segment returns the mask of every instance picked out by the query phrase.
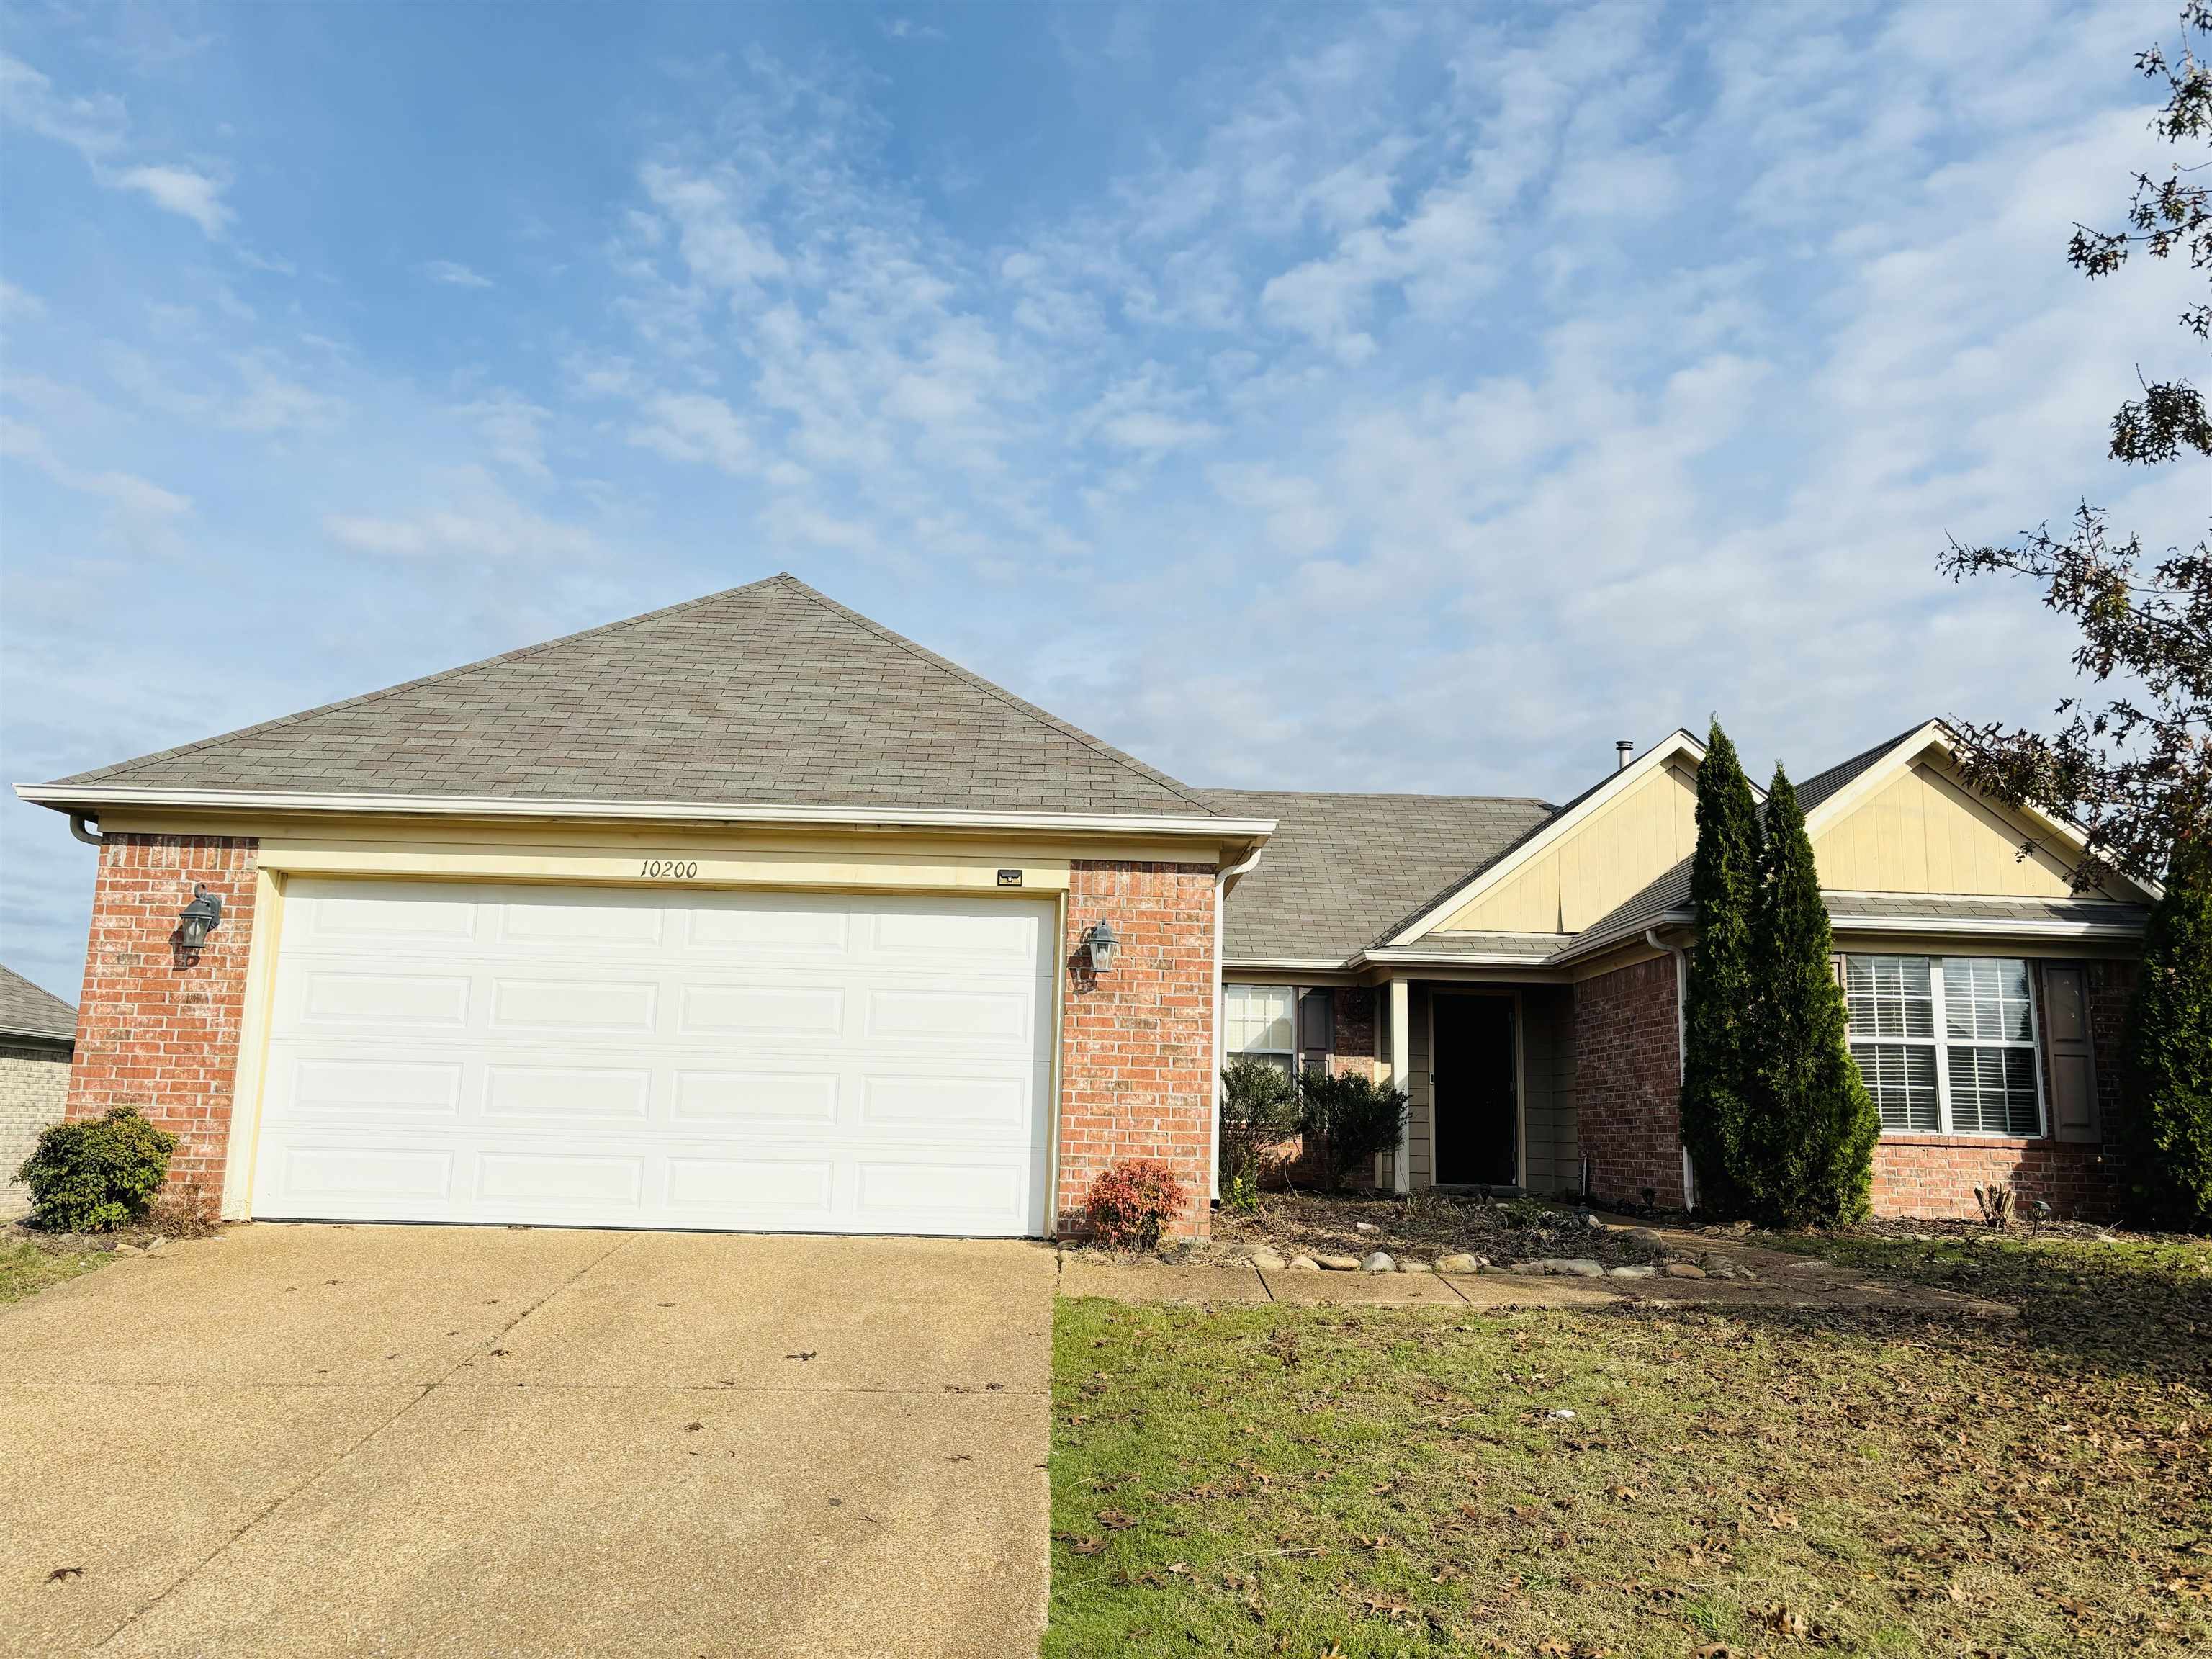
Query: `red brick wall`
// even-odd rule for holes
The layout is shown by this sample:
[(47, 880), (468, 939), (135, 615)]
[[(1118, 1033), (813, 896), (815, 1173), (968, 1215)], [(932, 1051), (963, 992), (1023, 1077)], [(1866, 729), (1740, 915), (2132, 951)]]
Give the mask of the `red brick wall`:
[(1376, 1026), (1376, 992), (1371, 988), (1340, 987), (1332, 992), (1334, 1023), (1332, 1070), (1336, 1075), (1358, 1075), (1374, 1079), (1377, 1064)]
[[(219, 1206), (230, 1122), (249, 947), (253, 928), (258, 842), (252, 838), (110, 835), (100, 854), (76, 1047), (66, 1111), (70, 1118), (96, 1116), (115, 1105), (136, 1105), (154, 1122), (179, 1136), (163, 1200), (211, 1212)], [(193, 965), (179, 966), (171, 940), (197, 881), (222, 901), (223, 920)]]
[[(1135, 1158), (1158, 1158), (1176, 1169), (1192, 1195), (1188, 1211), (1172, 1231), (1183, 1237), (1208, 1231), (1213, 1052), (1213, 870), (1207, 865), (1076, 861), (1072, 866), (1063, 970), (1066, 976), (1062, 1022), (1058, 1212), (1062, 1230), (1081, 1231), (1085, 1194), (1092, 1178), (1113, 1163)], [(1100, 920), (1110, 920), (1121, 943), (1111, 969), (1096, 978), (1077, 963), (1079, 941)]]
[(1643, 1188), (1652, 1188), (1661, 1206), (1679, 1206), (1683, 1203), (1679, 1110), (1680, 1077), (1674, 962), (1669, 955), (1578, 982), (1574, 988), (1575, 1091), (1581, 1152), (1590, 1160), (1592, 1195), (1601, 1202), (1632, 1204), (1643, 1201)]

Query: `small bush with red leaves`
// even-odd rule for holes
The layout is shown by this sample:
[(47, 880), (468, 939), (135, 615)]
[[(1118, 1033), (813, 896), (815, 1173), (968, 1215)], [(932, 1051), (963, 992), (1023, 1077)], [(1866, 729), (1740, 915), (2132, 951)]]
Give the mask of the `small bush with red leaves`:
[(1184, 1184), (1167, 1164), (1156, 1159), (1135, 1159), (1115, 1164), (1096, 1177), (1088, 1191), (1086, 1210), (1100, 1241), (1113, 1249), (1149, 1249), (1158, 1243), (1164, 1225), (1182, 1211), (1188, 1196)]

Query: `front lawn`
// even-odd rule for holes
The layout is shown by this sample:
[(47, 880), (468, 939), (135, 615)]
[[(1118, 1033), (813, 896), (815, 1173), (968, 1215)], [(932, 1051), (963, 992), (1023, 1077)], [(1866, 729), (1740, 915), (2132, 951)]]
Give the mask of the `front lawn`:
[(4, 1305), (103, 1265), (112, 1259), (106, 1248), (74, 1237), (54, 1240), (24, 1231), (0, 1231), (0, 1305)]
[[(2130, 1336), (2104, 1346), (2055, 1341), (2038, 1321), (1988, 1322), (1742, 1309), (1480, 1315), (1431, 1309), (1171, 1308), (1064, 1300), (1056, 1322), (1052, 1619), (1044, 1651), (1069, 1659), (1155, 1654), (1662, 1656), (1811, 1652), (2024, 1656), (2177, 1652), (2212, 1644), (2212, 1389), (2199, 1336), (2162, 1293)], [(2212, 1249), (2176, 1245), (2191, 1272)]]

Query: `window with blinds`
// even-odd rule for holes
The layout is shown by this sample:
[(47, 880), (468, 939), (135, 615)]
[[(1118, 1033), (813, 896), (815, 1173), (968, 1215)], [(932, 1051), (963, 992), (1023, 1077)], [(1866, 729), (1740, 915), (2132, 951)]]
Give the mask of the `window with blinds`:
[(1249, 1058), (1279, 1066), (1288, 1076), (1296, 1072), (1296, 991), (1289, 986), (1227, 985), (1223, 988), (1223, 1030), (1225, 1055), (1230, 1058)]
[(1843, 962), (1851, 1049), (1887, 1132), (2035, 1136), (2042, 1133), (2041, 1091), (2031, 973), (2021, 959), (1850, 955)]

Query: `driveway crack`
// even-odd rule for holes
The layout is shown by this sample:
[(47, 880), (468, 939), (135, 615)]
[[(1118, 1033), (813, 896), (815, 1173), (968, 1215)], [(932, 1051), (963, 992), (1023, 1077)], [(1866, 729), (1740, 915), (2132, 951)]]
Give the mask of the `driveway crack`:
[(542, 1306), (634, 1242), (636, 1235), (628, 1234), (522, 1309), (441, 1376), (417, 1387), (416, 1395), (286, 1490), (273, 1498), (229, 1534), (219, 1545), (116, 1625), (96, 1645), (106, 1647), (240, 1542), (242, 1539), (424, 1401)]

